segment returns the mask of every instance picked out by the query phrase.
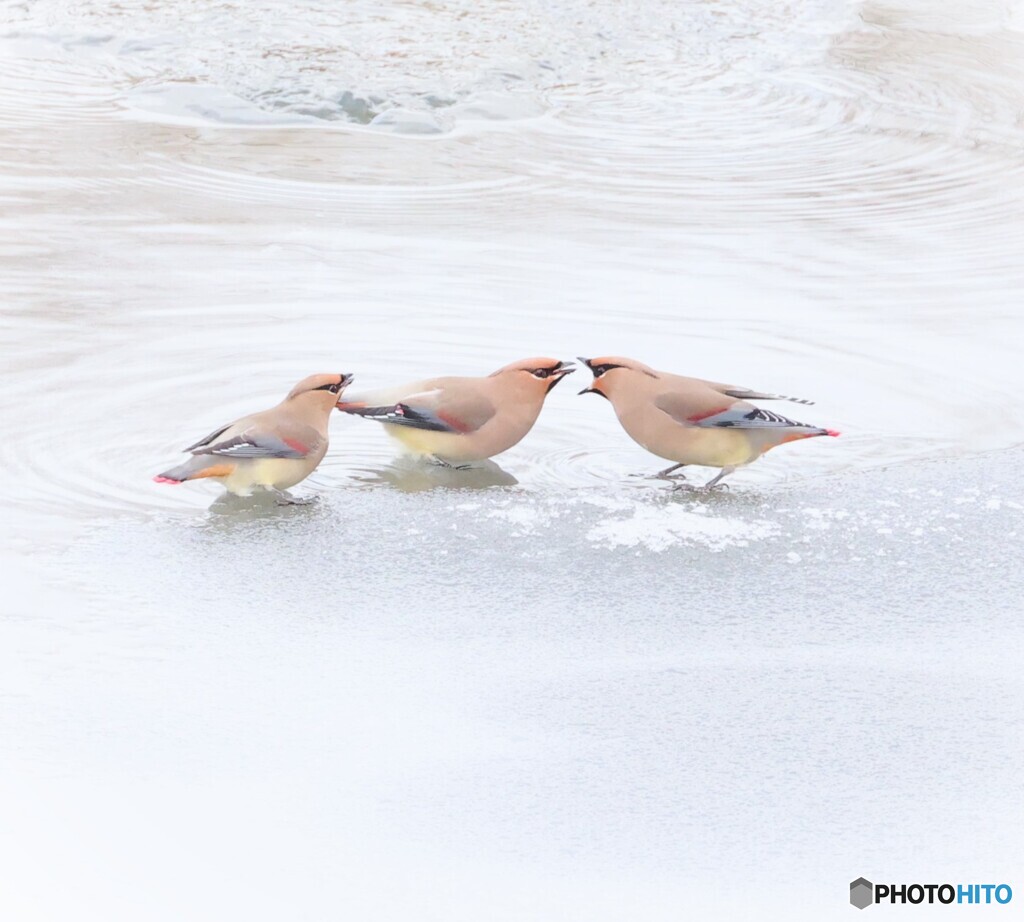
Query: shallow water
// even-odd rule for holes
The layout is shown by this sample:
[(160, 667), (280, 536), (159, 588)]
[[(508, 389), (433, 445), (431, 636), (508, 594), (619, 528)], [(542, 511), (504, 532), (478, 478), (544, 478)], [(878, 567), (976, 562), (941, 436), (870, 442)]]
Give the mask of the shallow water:
[[(625, 918), (677, 918), (680, 905), (728, 915), (838, 917), (851, 878), (1012, 880), (1021, 849), (1020, 516), (1024, 245), (1024, 5), (1001, 3), (632, 3), (461, 3), (174, 3), (6, 3), (0, 33), (0, 248), (3, 342), (6, 615), (0, 621), (4, 888), (22, 918), (161, 918)], [(519, 356), (614, 353), (672, 370), (815, 399), (803, 416), (845, 435), (785, 447), (734, 476), (732, 493), (701, 501), (643, 477), (662, 466), (626, 438), (603, 400), (574, 397), (581, 374), (554, 391), (534, 432), (490, 469), (454, 475), (401, 461), (378, 426), (337, 416), (330, 455), (301, 491), (319, 498), (308, 508), (225, 501), (208, 485), (163, 489), (148, 480), (213, 425), (274, 401), (310, 371), (354, 371), (362, 388), (441, 373), (483, 374)], [(782, 881), (801, 906), (764, 906), (763, 892)]]

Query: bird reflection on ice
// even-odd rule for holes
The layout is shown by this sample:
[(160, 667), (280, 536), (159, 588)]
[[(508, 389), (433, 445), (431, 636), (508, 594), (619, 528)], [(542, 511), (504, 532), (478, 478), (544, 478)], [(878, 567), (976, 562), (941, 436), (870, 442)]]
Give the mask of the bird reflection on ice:
[(364, 469), (362, 473), (354, 475), (356, 480), (368, 484), (387, 484), (405, 492), (413, 493), (440, 488), (459, 489), (481, 489), (503, 486), (515, 486), (519, 480), (492, 460), (477, 462), (470, 466), (460, 467), (445, 466), (427, 459), (409, 456), (401, 456), (390, 463), (380, 467)]

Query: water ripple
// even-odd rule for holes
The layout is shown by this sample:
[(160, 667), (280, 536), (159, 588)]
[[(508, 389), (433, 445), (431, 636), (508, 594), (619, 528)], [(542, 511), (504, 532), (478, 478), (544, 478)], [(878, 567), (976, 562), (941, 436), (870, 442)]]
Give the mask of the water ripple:
[[(1, 458), (18, 503), (68, 514), (195, 508), (209, 501), (209, 490), (160, 490), (147, 480), (203, 430), (279, 398), (296, 378), (319, 369), (351, 370), (376, 385), (439, 373), (483, 374), (518, 355), (626, 352), (663, 368), (816, 397), (821, 422), (845, 431), (842, 441), (777, 451), (742, 474), (739, 487), (1019, 443), (1024, 436), (1024, 412), (1004, 397), (1016, 391), (1021, 338), (1024, 37), (1014, 16), (989, 3), (967, 10), (952, 5), (740, 0), (702, 4), (647, 0), (636, 17), (594, 0), (549, 4), (394, 3), (296, 4), (284, 21), (276, 4), (81, 3), (48, 0), (13, 9), (0, 43), (0, 256), (5, 304), (0, 332), (8, 357), (0, 403), (15, 438)], [(308, 486), (317, 489), (664, 490), (646, 476), (662, 465), (628, 441), (608, 408), (557, 391), (533, 433), (491, 469), (462, 480), (398, 460), (379, 427), (335, 419), (333, 450)]]

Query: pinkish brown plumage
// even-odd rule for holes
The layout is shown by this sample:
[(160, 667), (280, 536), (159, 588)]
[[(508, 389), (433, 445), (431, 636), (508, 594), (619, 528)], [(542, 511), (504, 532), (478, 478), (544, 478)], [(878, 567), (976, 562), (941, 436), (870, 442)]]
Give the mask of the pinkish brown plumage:
[(561, 379), (574, 371), (571, 363), (564, 363), (552, 358), (541, 357), (521, 360), (510, 364), (485, 377), (439, 377), (354, 396), (338, 403), (338, 410), (380, 421), (387, 432), (413, 454), (428, 456), (443, 463), (460, 465), (484, 460), (507, 450), (519, 442), (531, 429), (540, 413), (546, 396)]
[(328, 447), (328, 425), (330, 414), (353, 376), (349, 374), (322, 374), (311, 376), (298, 383), (281, 403), (267, 410), (247, 416), (219, 428), (186, 449), (192, 456), (188, 461), (155, 477), (155, 482), (173, 484), (200, 479), (216, 478), (231, 494), (248, 495), (258, 489), (284, 491), (305, 479), (319, 465)]
[(665, 478), (683, 466), (694, 465), (716, 467), (722, 470), (704, 486), (709, 490), (738, 467), (752, 462), (769, 450), (787, 442), (818, 436), (838, 436), (838, 432), (794, 421), (774, 412), (758, 408), (749, 400), (786, 400), (807, 405), (811, 401), (662, 372), (629, 358), (612, 356), (581, 360), (594, 374), (593, 384), (579, 393), (598, 393), (608, 399), (627, 434), (651, 453), (675, 463), (658, 474)]

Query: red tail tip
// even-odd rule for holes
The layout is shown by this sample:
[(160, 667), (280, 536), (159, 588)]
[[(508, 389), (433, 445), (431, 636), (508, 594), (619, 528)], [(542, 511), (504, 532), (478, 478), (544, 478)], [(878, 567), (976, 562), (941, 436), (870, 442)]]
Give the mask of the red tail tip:
[(841, 435), (839, 431), (831, 429), (827, 429), (826, 432), (827, 436), (837, 437)]
[(153, 481), (157, 483), (178, 484), (182, 483), (182, 481), (170, 478), (163, 475), (158, 475), (153, 477)]

